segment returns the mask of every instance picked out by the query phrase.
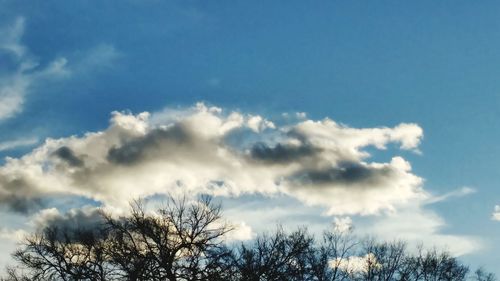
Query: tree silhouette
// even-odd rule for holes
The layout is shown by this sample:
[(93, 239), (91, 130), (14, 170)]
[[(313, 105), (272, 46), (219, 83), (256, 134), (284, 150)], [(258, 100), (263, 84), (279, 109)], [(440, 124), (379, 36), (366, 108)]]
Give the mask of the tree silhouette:
[(289, 233), (279, 226), (274, 232), (260, 235), (253, 240), (245, 243), (228, 243), (225, 235), (233, 229), (222, 217), (220, 204), (215, 204), (210, 197), (203, 196), (196, 200), (182, 199), (178, 200), (170, 199), (165, 206), (153, 212), (146, 211), (141, 201), (132, 202), (130, 215), (116, 218), (104, 212), (99, 213), (99, 220), (87, 227), (73, 227), (67, 224), (50, 224), (39, 231), (26, 237), (22, 245), (12, 254), (17, 264), (6, 269), (4, 280), (63, 280), (67, 281), (86, 280), (165, 280), (176, 281), (217, 280), (254, 281), (359, 281), (363, 280), (384, 281), (463, 281), (467, 280), (484, 281), (495, 281), (495, 276), (481, 268), (471, 273), (469, 268), (447, 252), (434, 249), (426, 249), (422, 246), (413, 251), (402, 241), (380, 242), (372, 238), (358, 238), (349, 230), (328, 229), (318, 240), (303, 227)]
[(237, 267), (238, 279), (251, 281), (266, 280), (272, 281), (285, 280), (305, 280), (310, 271), (310, 256), (313, 250), (313, 238), (309, 235), (305, 229), (300, 229), (287, 235), (281, 227), (272, 235), (263, 235), (257, 238), (253, 244), (247, 245), (241, 245), (236, 251), (235, 260)]
[(213, 204), (211, 197), (202, 197), (199, 201), (188, 203), (185, 198), (179, 201), (172, 200), (166, 207), (158, 210), (157, 215), (147, 215), (139, 201), (134, 203), (130, 217), (123, 220), (116, 220), (107, 215), (106, 219), (110, 234), (107, 240), (109, 262), (115, 266), (121, 277), (131, 278), (131, 280), (205, 280), (219, 275), (224, 272), (222, 260), (231, 254), (223, 245), (221, 239), (231, 228), (222, 221), (220, 205)]

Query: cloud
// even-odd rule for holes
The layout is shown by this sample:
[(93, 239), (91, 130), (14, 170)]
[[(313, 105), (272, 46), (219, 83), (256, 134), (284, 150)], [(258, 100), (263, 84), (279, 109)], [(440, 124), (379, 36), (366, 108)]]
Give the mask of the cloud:
[(62, 160), (64, 161), (71, 166), (79, 167), (84, 165), (83, 160), (74, 155), (73, 151), (69, 148), (65, 146), (63, 146), (54, 151), (53, 155), (54, 155), (58, 157)]
[[(105, 219), (100, 208), (86, 206), (76, 209), (71, 209), (67, 212), (62, 214), (56, 208), (51, 208), (42, 210), (33, 218), (32, 223), (36, 230), (51, 228), (61, 230), (59, 239), (65, 239), (79, 233), (93, 233), (97, 237), (101, 237), (106, 234), (104, 230)], [(79, 238), (76, 236), (72, 238)]]
[(315, 148), (311, 146), (305, 145), (284, 144), (278, 143), (273, 148), (264, 143), (260, 142), (253, 145), (250, 152), (252, 158), (270, 163), (289, 163), (300, 158), (304, 157), (311, 156), (316, 153)]
[(60, 229), (90, 229), (95, 228), (96, 225), (105, 223), (100, 207), (98, 208), (87, 206), (85, 206), (77, 209), (70, 209), (67, 213), (61, 214), (58, 209), (52, 208), (41, 210), (35, 217), (32, 222), (36, 229), (40, 229), (46, 227), (56, 227)]
[(18, 57), (22, 57), (26, 54), (26, 49), (20, 42), (22, 36), (24, 32), (25, 20), (23, 17), (18, 17), (12, 24), (1, 29), (0, 30), (1, 37), (0, 38), (0, 48), (13, 54)]
[(237, 224), (233, 223), (234, 229), (226, 234), (226, 236), (227, 240), (232, 241), (245, 241), (253, 239), (255, 235), (253, 232), (251, 227), (244, 222), (239, 222), (241, 223), (237, 223)]
[(3, 240), (8, 240), (12, 241), (17, 242), (21, 241), (22, 239), (28, 235), (28, 234), (25, 230), (21, 229), (16, 229), (16, 230), (0, 228), (0, 239)]
[(29, 50), (21, 42), (25, 27), (25, 19), (19, 16), (13, 24), (0, 30), (0, 55), (6, 58), (10, 58), (11, 68), (0, 75), (0, 121), (10, 118), (20, 112), (26, 96), (35, 83), (42, 81), (60, 78), (68, 75), (69, 71), (66, 67), (67, 62), (65, 58), (57, 58), (44, 67), (39, 66), (38, 62), (29, 54)]
[(301, 205), (297, 200), (286, 196), (274, 196), (270, 197), (256, 196), (245, 196), (239, 199), (233, 198), (224, 200), (225, 214), (235, 221), (244, 219), (257, 233), (270, 230), (268, 229), (277, 224), (284, 225), (289, 231), (297, 228), (306, 226), (313, 233), (320, 237), (327, 227), (331, 225), (335, 231), (348, 232), (360, 237), (368, 236), (377, 238), (377, 240), (390, 242), (400, 240), (407, 242), (409, 247), (414, 249), (423, 243), (427, 248), (437, 247), (451, 252), (455, 255), (464, 255), (472, 253), (484, 247), (485, 241), (480, 237), (449, 232), (450, 225), (436, 212), (428, 208), (426, 203), (416, 200), (401, 206), (396, 210), (373, 216), (339, 216), (333, 217), (317, 215), (321, 212), (321, 207), (313, 207)]
[(18, 73), (10, 77), (0, 77), (0, 121), (11, 117), (21, 111), (21, 107), (24, 103), (24, 99), (28, 87), (31, 83), (31, 80)]
[(335, 232), (342, 233), (347, 233), (353, 230), (353, 223), (351, 218), (349, 217), (335, 217), (333, 223), (333, 228)]
[(73, 67), (73, 71), (77, 73), (86, 73), (93, 72), (100, 69), (106, 69), (114, 66), (116, 60), (123, 56), (112, 44), (102, 43), (89, 49), (84, 51), (80, 56), (74, 56), (73, 60), (75, 61)]
[[(48, 139), (40, 146), (21, 158), (7, 158), (4, 166), (0, 167), (0, 201), (6, 204), (13, 198), (26, 198), (33, 200), (56, 194), (62, 194), (82, 196), (120, 208), (126, 206), (132, 198), (179, 192), (192, 194), (207, 193), (214, 195), (229, 196), (256, 193), (267, 195), (284, 194), (291, 196), (309, 205), (326, 207), (328, 215), (360, 214), (367, 215), (387, 210), (392, 211), (409, 201), (427, 197), (427, 193), (422, 189), (422, 179), (412, 173), (410, 163), (397, 155), (388, 163), (368, 162), (369, 154), (363, 149), (371, 145), (382, 150), (390, 142), (400, 143), (401, 149), (415, 150), (422, 137), (422, 131), (416, 124), (402, 124), (393, 128), (379, 128), (357, 129), (338, 124), (329, 119), (318, 121), (306, 120), (278, 127), (263, 117), (234, 111), (226, 113), (220, 108), (198, 104), (194, 107), (150, 114), (146, 112), (135, 115), (128, 113), (113, 112), (109, 128), (99, 132), (90, 132), (82, 136), (57, 139)], [(249, 136), (254, 142), (247, 147), (233, 147), (228, 140), (236, 135)], [(9, 187), (21, 182), (23, 187), (19, 189)], [(26, 211), (22, 208), (11, 206), (11, 210)], [(257, 119), (263, 126), (254, 126)]]
[(446, 250), (457, 256), (468, 254), (481, 248), (483, 243), (479, 238), (472, 236), (464, 236), (442, 233), (442, 231), (447, 225), (443, 218), (439, 216), (433, 211), (425, 209), (417, 201), (401, 209), (397, 212), (391, 213), (375, 218), (367, 223), (361, 224), (355, 229), (367, 235), (373, 235), (389, 241), (399, 240), (403, 240), (414, 246), (424, 243), (425, 247), (431, 247), (435, 246)]
[(296, 112), (295, 114), (298, 119), (306, 119), (307, 115), (305, 112)]
[(76, 74), (82, 74), (92, 72), (99, 68), (111, 66), (114, 61), (120, 55), (113, 46), (106, 44), (101, 44), (87, 51), (81, 56), (70, 63), (66, 57), (59, 57), (54, 59), (45, 65), (40, 65), (39, 61), (32, 55), (27, 47), (21, 42), (25, 27), (25, 19), (22, 17), (18, 17), (13, 24), (0, 29), (0, 58), (4, 59), (7, 63), (1, 67), (3, 71), (0, 72), (0, 121), (8, 119), (13, 117), (21, 112), (26, 98), (29, 93), (35, 91), (40, 84), (53, 81), (64, 78), (69, 78)]
[(377, 260), (376, 256), (372, 253), (369, 253), (364, 256), (351, 256), (347, 258), (338, 258), (330, 261), (328, 265), (332, 268), (337, 268), (347, 273), (352, 276), (358, 273), (367, 273), (371, 269), (381, 267), (381, 264)]
[(425, 201), (426, 204), (431, 204), (444, 201), (450, 199), (450, 198), (463, 197), (474, 193), (477, 191), (473, 188), (469, 187), (463, 187), (458, 189), (438, 196), (434, 196)]
[(42, 198), (38, 197), (25, 196), (11, 195), (7, 195), (1, 199), (0, 202), (1, 203), (9, 208), (9, 210), (19, 213), (26, 214), (30, 214), (45, 206), (44, 202), (43, 202)]
[(327, 211), (327, 215), (360, 214), (364, 215), (375, 214), (383, 210), (390, 211), (395, 211), (399, 206), (403, 206), (413, 200), (423, 200), (429, 196), (422, 188), (423, 179), (411, 173), (411, 168), (408, 162), (400, 157), (395, 157), (388, 163), (373, 163), (357, 162), (339, 163), (332, 167), (308, 168), (296, 172), (289, 177), (290, 186), (288, 188), (290, 194), (311, 205), (321, 205), (330, 207)]
[[(368, 224), (356, 224), (355, 228), (388, 240), (403, 239), (417, 243), (423, 241), (431, 245), (448, 245), (454, 254), (465, 254), (481, 247), (481, 242), (474, 237), (441, 234), (447, 223), (435, 213), (424, 208), (428, 204), (472, 193), (472, 189), (466, 188), (436, 197), (423, 188), (423, 179), (412, 172), (410, 162), (395, 154), (389, 162), (372, 162), (366, 148), (385, 149), (391, 143), (396, 143), (403, 150), (417, 151), (423, 132), (416, 124), (402, 124), (392, 128), (354, 128), (339, 124), (330, 119), (318, 120), (296, 120), (285, 125), (255, 129), (249, 120), (256, 116), (237, 111), (228, 111), (200, 103), (188, 108), (170, 108), (154, 113), (112, 112), (109, 127), (101, 131), (56, 139), (48, 139), (29, 153), (19, 158), (6, 158), (5, 164), (0, 167), (0, 205), (16, 213), (31, 214), (37, 210), (53, 207), (46, 198), (73, 196), (98, 202), (103, 208), (119, 214), (126, 212), (132, 199), (168, 195), (191, 195), (204, 194), (232, 198), (257, 196), (274, 207), (244, 205), (240, 208), (228, 208), (228, 212), (236, 212), (240, 215), (229, 215), (231, 221), (243, 222), (236, 232), (234, 239), (246, 239), (253, 236), (253, 229), (278, 222), (302, 223), (306, 220), (319, 233), (331, 218), (316, 219), (321, 210), (326, 216), (335, 216), (335, 225), (344, 229), (352, 228), (352, 217), (374, 215)], [(51, 218), (48, 213), (44, 222), (85, 222), (90, 210), (79, 213), (75, 210), (70, 217), (56, 213)], [(289, 202), (278, 209), (273, 200)], [(259, 120), (268, 120), (263, 115)], [(241, 140), (235, 145), (234, 139)]]
[(0, 143), (0, 151), (4, 151), (14, 149), (21, 147), (32, 146), (39, 142), (37, 138), (22, 138), (24, 139), (19, 139), (1, 142)]
[(33, 185), (27, 177), (22, 178), (13, 176), (8, 176), (6, 177), (0, 177), (0, 184), (1, 188), (0, 193), (0, 206), (17, 213), (30, 214), (45, 206), (45, 205), (42, 199), (42, 194), (34, 190)]
[(499, 221), (500, 221), (500, 205), (495, 205), (494, 210), (492, 216), (492, 220)]
[(256, 115), (258, 116), (250, 116), (247, 121), (247, 126), (252, 130), (257, 133), (263, 131), (268, 128), (270, 128), (274, 129), (275, 127), (274, 123), (262, 118), (263, 117)]

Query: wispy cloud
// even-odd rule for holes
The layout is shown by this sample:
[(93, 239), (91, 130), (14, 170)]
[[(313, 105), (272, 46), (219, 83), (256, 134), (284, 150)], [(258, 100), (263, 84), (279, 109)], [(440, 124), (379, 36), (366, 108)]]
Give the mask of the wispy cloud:
[(0, 151), (4, 151), (13, 149), (21, 147), (25, 147), (34, 145), (38, 142), (38, 138), (24, 138), (20, 139), (12, 140), (8, 141), (0, 142)]
[(472, 194), (476, 193), (476, 189), (469, 187), (463, 187), (461, 188), (460, 188), (444, 194), (435, 196), (429, 198), (425, 203), (430, 204), (436, 203), (440, 202), (445, 201), (451, 198), (457, 198), (466, 196)]
[(75, 73), (79, 74), (88, 73), (102, 67), (109, 67), (119, 55), (117, 51), (112, 45), (106, 44), (99, 45), (86, 51), (84, 55), (79, 58), (75, 61), (70, 63), (66, 57), (57, 57), (45, 65), (41, 65), (35, 57), (22, 42), (26, 21), (23, 17), (19, 17), (10, 25), (0, 29), (0, 56), (8, 57), (12, 63), (11, 69), (0, 74), (0, 121), (11, 118), (18, 114), (22, 111), (25, 100), (29, 93), (36, 91), (37, 85), (59, 79), (72, 77)]
[(0, 30), (0, 55), (11, 56), (14, 65), (12, 71), (5, 73), (0, 76), (0, 121), (10, 118), (21, 112), (26, 96), (36, 82), (64, 77), (68, 75), (69, 71), (66, 66), (67, 62), (66, 58), (57, 58), (45, 66), (40, 66), (38, 62), (29, 54), (28, 48), (23, 45), (21, 41), (25, 27), (25, 19), (19, 16), (13, 24)]
[(464, 255), (478, 250), (482, 248), (483, 242), (480, 238), (473, 236), (459, 235), (447, 233), (443, 233), (443, 229), (447, 227), (446, 221), (432, 210), (425, 209), (423, 205), (419, 202), (414, 202), (395, 212), (380, 216), (360, 225), (357, 229), (368, 235), (373, 235), (389, 241), (394, 240), (403, 240), (409, 243), (414, 247), (422, 243), (428, 247), (434, 246), (446, 249), (456, 255)]
[(499, 221), (500, 221), (500, 205), (495, 205), (494, 208), (494, 210), (492, 214), (492, 220)]
[(106, 43), (102, 43), (85, 51), (81, 56), (77, 56), (74, 58), (75, 62), (72, 66), (73, 72), (78, 73), (88, 73), (100, 69), (104, 69), (108, 68), (113, 67), (117, 59), (118, 59), (124, 55), (116, 49), (113, 45)]
[(26, 47), (21, 44), (21, 39), (24, 32), (25, 23), (25, 19), (22, 17), (18, 17), (11, 25), (4, 27), (0, 30), (1, 37), (0, 38), (0, 48), (13, 54), (19, 58), (23, 58), (26, 53)]

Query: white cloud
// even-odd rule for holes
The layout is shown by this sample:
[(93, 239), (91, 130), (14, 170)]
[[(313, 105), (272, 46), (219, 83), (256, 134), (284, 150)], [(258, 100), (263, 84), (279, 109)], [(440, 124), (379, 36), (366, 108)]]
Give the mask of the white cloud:
[[(14, 252), (19, 242), (29, 233), (23, 229), (12, 229), (8, 228), (0, 227), (0, 254), (0, 267), (3, 268), (8, 265), (12, 263), (12, 258), (10, 254)], [(2, 222), (3, 226), (7, 222)]]
[(123, 56), (113, 45), (104, 43), (98, 45), (85, 51), (83, 55), (79, 57), (75, 57), (74, 59), (76, 62), (73, 66), (74, 72), (82, 73), (86, 73), (94, 71), (98, 69), (113, 67), (116, 60)]
[(500, 221), (500, 205), (495, 205), (493, 214), (492, 215), (492, 220), (499, 221)]
[(0, 30), (0, 34), (3, 36), (0, 36), (0, 49), (7, 51), (12, 53), (18, 57), (22, 57), (26, 54), (26, 49), (20, 42), (22, 36), (24, 32), (25, 20), (23, 17), (18, 17), (12, 24), (1, 29)]
[(45, 67), (40, 67), (37, 61), (30, 56), (27, 48), (21, 43), (21, 39), (24, 32), (25, 24), (25, 18), (19, 17), (12, 25), (0, 30), (0, 52), (4, 52), (8, 56), (10, 55), (15, 56), (13, 62), (15, 66), (12, 72), (0, 76), (0, 121), (12, 117), (21, 111), (26, 96), (31, 87), (37, 82), (67, 76), (69, 71), (66, 68), (66, 58), (58, 58), (50, 63)]
[(434, 246), (445, 249), (455, 255), (459, 256), (471, 253), (481, 248), (483, 243), (478, 237), (447, 234), (443, 234), (442, 231), (447, 225), (443, 218), (439, 216), (433, 211), (424, 209), (418, 202), (415, 202), (393, 213), (387, 214), (383, 216), (375, 218), (367, 223), (359, 225), (356, 229), (361, 232), (368, 235), (374, 235), (387, 241), (402, 240), (406, 241), (415, 247), (421, 243), (430, 248)]
[(19, 112), (24, 101), (24, 96), (29, 82), (25, 80), (20, 77), (13, 77), (10, 79), (5, 79), (0, 78), (0, 121), (11, 117)]
[[(200, 103), (190, 108), (166, 109), (157, 113), (136, 113), (112, 112), (109, 128), (102, 131), (57, 139), (49, 139), (29, 153), (19, 158), (7, 158), (5, 164), (0, 167), (0, 204), (21, 213), (44, 207), (42, 198), (57, 195), (79, 196), (100, 201), (105, 209), (120, 213), (128, 209), (128, 201), (141, 197), (169, 194), (185, 194), (194, 195), (203, 193), (234, 198), (244, 195), (257, 195), (270, 200), (286, 199), (287, 206), (246, 206), (226, 209), (230, 221), (241, 222), (233, 239), (245, 240), (252, 237), (254, 231), (284, 221), (300, 225), (304, 223), (303, 216), (323, 211), (327, 215), (344, 216), (334, 218), (334, 226), (349, 230), (352, 226), (352, 215), (379, 215), (371, 218), (369, 224), (356, 225), (356, 229), (390, 240), (400, 238), (417, 243), (423, 241), (430, 245), (448, 245), (454, 254), (465, 254), (479, 248), (482, 242), (475, 238), (441, 233), (446, 222), (434, 212), (424, 209), (427, 204), (441, 201), (450, 197), (470, 194), (473, 190), (468, 188), (435, 197), (423, 188), (423, 179), (413, 173), (409, 162), (395, 154), (389, 162), (372, 162), (365, 148), (369, 146), (382, 149), (392, 142), (399, 144), (401, 149), (416, 150), (423, 132), (416, 124), (405, 124), (390, 128), (371, 128), (359, 129), (340, 125), (329, 119), (319, 121), (305, 120), (283, 126), (277, 126), (269, 132), (255, 129), (249, 120), (256, 116), (236, 111), (230, 112)], [(316, 233), (320, 233), (329, 218), (323, 218), (322, 222), (307, 220)], [(245, 139), (246, 146), (233, 146), (228, 139)], [(52, 210), (55, 219), (61, 215)], [(259, 115), (259, 120), (267, 120)]]
[(9, 70), (0, 75), (0, 121), (11, 118), (22, 111), (23, 104), (27, 95), (36, 88), (37, 84), (58, 79), (71, 77), (75, 73), (85, 73), (96, 69), (102, 67), (110, 66), (113, 61), (120, 55), (113, 46), (105, 44), (99, 45), (94, 48), (87, 51), (84, 56), (75, 61), (70, 67), (67, 57), (57, 57), (46, 65), (40, 65), (37, 59), (30, 53), (28, 48), (22, 44), (21, 40), (25, 29), (25, 19), (20, 17), (11, 25), (0, 29), (0, 55), (12, 58), (12, 65)]
[[(419, 200), (428, 196), (421, 186), (423, 180), (411, 172), (410, 164), (397, 155), (388, 163), (367, 162), (369, 155), (362, 149), (367, 146), (373, 146), (383, 149), (388, 142), (399, 142), (403, 149), (415, 149), (422, 135), (421, 129), (407, 129), (419, 126), (412, 124), (400, 125), (394, 128), (378, 128), (358, 129), (342, 126), (329, 119), (318, 121), (307, 120), (275, 130), (282, 142), (272, 145), (268, 134), (261, 134), (263, 126), (270, 127), (271, 122), (260, 116), (247, 115), (239, 112), (224, 113), (220, 108), (198, 104), (193, 108), (162, 111), (158, 114), (143, 113), (136, 115), (125, 113), (113, 112), (110, 127), (102, 132), (88, 133), (83, 136), (58, 139), (47, 139), (45, 143), (21, 158), (7, 158), (5, 166), (0, 167), (0, 201), (16, 202), (16, 207), (32, 206), (18, 200), (47, 196), (60, 193), (87, 197), (115, 207), (126, 206), (131, 199), (156, 194), (187, 192), (191, 194), (204, 193), (227, 196), (249, 193), (274, 194), (287, 194), (309, 205), (326, 207), (329, 215), (360, 214), (367, 215), (386, 210), (392, 211), (412, 200)], [(225, 139), (246, 130), (253, 133), (258, 142), (243, 150), (230, 146)], [(23, 187), (16, 190), (10, 187), (21, 183)]]
[(339, 269), (346, 272), (352, 276), (358, 273), (366, 273), (369, 269), (374, 270), (373, 269), (381, 266), (377, 259), (373, 253), (369, 253), (364, 256), (353, 256), (345, 258), (338, 258), (329, 262), (330, 267)]
[(346, 233), (350, 232), (353, 228), (353, 223), (351, 218), (349, 217), (335, 217), (333, 223), (333, 227), (335, 232), (342, 233)]
[(0, 228), (0, 240), (9, 240), (14, 242), (18, 242), (25, 238), (28, 233), (23, 229), (13, 229), (15, 230), (10, 229), (6, 229), (2, 228), (1, 230)]
[(251, 227), (244, 222), (243, 221), (241, 222), (236, 224), (234, 223), (232, 224), (234, 228), (234, 229), (226, 234), (226, 237), (228, 241), (242, 241), (251, 240), (255, 235), (253, 232)]
[(0, 151), (4, 151), (13, 149), (21, 147), (31, 146), (36, 144), (38, 141), (38, 139), (36, 138), (25, 138), (23, 139), (19, 139), (1, 142), (0, 143)]
[(263, 117), (256, 115), (258, 116), (250, 116), (247, 121), (247, 124), (250, 129), (257, 133), (262, 131), (268, 128), (274, 129), (275, 127), (275, 125), (271, 122), (262, 118)]
[(474, 193), (477, 191), (473, 188), (465, 186), (442, 195), (434, 196), (430, 198), (424, 203), (429, 204), (440, 202), (456, 197), (463, 197)]
[(296, 117), (299, 119), (305, 119), (307, 118), (307, 114), (304, 112), (296, 112)]

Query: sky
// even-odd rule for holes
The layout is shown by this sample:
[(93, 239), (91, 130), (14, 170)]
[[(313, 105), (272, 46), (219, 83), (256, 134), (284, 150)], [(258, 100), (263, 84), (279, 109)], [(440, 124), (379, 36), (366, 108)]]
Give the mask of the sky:
[[(91, 216), (98, 207), (117, 213), (125, 212), (129, 201), (138, 197), (159, 200), (169, 194), (211, 194), (223, 203), (226, 217), (239, 227), (233, 239), (246, 240), (281, 223), (292, 227), (304, 224), (317, 233), (334, 225), (352, 225), (359, 235), (371, 234), (386, 240), (399, 239), (446, 248), (472, 266), (484, 266), (500, 275), (500, 193), (498, 189), (500, 119), (500, 4), (495, 1), (292, 1), (77, 1), (0, 1), (0, 252), (9, 253), (21, 235), (34, 230), (50, 217)], [(9, 254), (1, 254), (0, 266), (10, 262)]]

